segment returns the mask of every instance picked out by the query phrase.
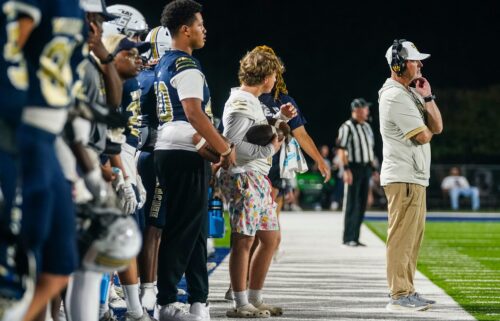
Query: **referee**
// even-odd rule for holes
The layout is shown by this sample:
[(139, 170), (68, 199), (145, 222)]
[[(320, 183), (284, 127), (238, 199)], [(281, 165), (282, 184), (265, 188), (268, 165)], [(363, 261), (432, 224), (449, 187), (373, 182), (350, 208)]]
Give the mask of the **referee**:
[(347, 189), (344, 196), (344, 228), (343, 241), (344, 245), (352, 247), (361, 246), (366, 246), (359, 242), (360, 227), (363, 220), (366, 208), (369, 189), (369, 184), (373, 169), (374, 153), (374, 136), (371, 127), (367, 121), (368, 120), (370, 103), (361, 98), (356, 98), (351, 103), (351, 118), (342, 124), (339, 130), (337, 141), (337, 146), (339, 153), (339, 159), (343, 166), (344, 171), (343, 178), (344, 183)]

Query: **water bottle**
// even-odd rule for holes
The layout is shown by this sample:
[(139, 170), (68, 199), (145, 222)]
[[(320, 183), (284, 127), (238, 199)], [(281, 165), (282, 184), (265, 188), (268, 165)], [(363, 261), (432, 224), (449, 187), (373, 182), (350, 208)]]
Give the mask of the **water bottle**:
[(225, 227), (223, 213), (223, 204), (221, 199), (217, 196), (213, 196), (213, 192), (212, 188), (209, 188), (208, 214), (209, 223), (208, 226), (208, 237), (213, 238), (224, 238)]
[(106, 302), (108, 295), (110, 283), (110, 273), (104, 273), (103, 276), (101, 283), (100, 290), (100, 303), (101, 305), (106, 304)]

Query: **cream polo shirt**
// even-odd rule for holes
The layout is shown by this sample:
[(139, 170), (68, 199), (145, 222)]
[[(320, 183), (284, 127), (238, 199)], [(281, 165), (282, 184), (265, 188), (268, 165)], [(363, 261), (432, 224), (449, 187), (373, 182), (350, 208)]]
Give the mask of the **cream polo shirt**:
[(427, 186), (429, 185), (431, 148), (429, 143), (421, 145), (413, 142), (410, 138), (426, 129), (423, 98), (413, 88), (407, 89), (401, 84), (395, 80), (388, 78), (379, 92), (379, 106), (380, 128), (383, 144), (383, 159), (380, 178), (382, 187), (392, 183), (412, 183)]

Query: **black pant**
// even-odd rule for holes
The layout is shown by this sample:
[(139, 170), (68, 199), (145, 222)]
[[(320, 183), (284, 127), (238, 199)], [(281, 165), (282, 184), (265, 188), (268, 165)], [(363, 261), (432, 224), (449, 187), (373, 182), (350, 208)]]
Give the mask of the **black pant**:
[(358, 242), (359, 240), (360, 229), (364, 216), (366, 208), (369, 189), (369, 184), (372, 171), (371, 167), (367, 165), (362, 165), (350, 164), (353, 180), (352, 185), (348, 185), (347, 195), (345, 199), (346, 203), (346, 209), (344, 223), (344, 232), (343, 241), (346, 242), (353, 241)]
[(208, 199), (207, 201), (209, 175), (211, 174), (209, 164), (195, 152), (176, 150), (161, 150), (155, 152), (155, 165), (158, 179), (166, 198), (166, 220), (160, 245), (158, 263), (158, 289), (157, 302), (161, 305), (177, 302), (177, 285), (184, 273), (187, 281), (187, 290), (189, 294), (189, 303), (197, 302), (206, 303), (208, 294), (207, 251), (208, 217)]

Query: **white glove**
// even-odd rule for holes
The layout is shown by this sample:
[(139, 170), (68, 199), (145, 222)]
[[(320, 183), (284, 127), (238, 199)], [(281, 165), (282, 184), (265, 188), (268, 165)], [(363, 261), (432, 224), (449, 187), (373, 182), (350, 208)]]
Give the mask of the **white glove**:
[(140, 200), (138, 204), (138, 209), (141, 209), (145, 204), (147, 198), (147, 194), (144, 186), (142, 182), (142, 179), (140, 175), (137, 175), (136, 179), (137, 183), (137, 188), (139, 195)]
[(83, 178), (86, 186), (92, 195), (93, 199), (96, 204), (103, 204), (106, 200), (108, 196), (108, 183), (105, 182), (102, 176), (101, 168), (95, 168), (90, 172), (86, 174)]
[(123, 172), (117, 168), (113, 168), (113, 171), (116, 173), (117, 177), (113, 184), (114, 187), (117, 192), (117, 194), (120, 204), (121, 209), (123, 210), (125, 214), (129, 215), (134, 213), (136, 209), (138, 204), (137, 202), (136, 195), (132, 187), (132, 185), (129, 179), (123, 179)]
[(123, 173), (119, 168), (115, 167), (112, 168), (113, 171), (116, 175), (116, 179), (112, 181), (112, 184), (115, 190), (116, 191), (117, 191), (122, 188), (125, 183), (123, 175)]

